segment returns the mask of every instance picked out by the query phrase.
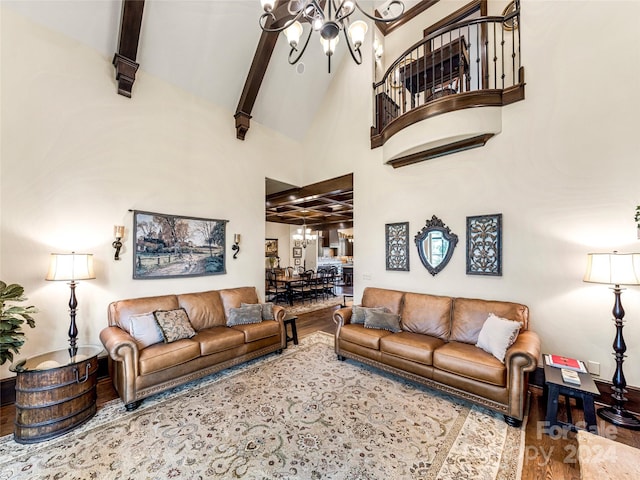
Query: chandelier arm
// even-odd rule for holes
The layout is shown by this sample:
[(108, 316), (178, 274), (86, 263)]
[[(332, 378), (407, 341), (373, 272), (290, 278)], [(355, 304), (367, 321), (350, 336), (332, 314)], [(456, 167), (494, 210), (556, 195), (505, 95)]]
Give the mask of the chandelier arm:
[(295, 22), (299, 20), (303, 15), (304, 11), (300, 11), (298, 14), (286, 21), (282, 27), (273, 28), (266, 26), (266, 21), (270, 16), (275, 23), (277, 20), (275, 16), (272, 12), (267, 12), (262, 14), (259, 19), (259, 23), (262, 30), (266, 32), (273, 33), (279, 33), (285, 30)]
[[(359, 65), (362, 63), (362, 53), (359, 47), (357, 48), (353, 46), (352, 46), (346, 27), (343, 31), (348, 48), (351, 55), (356, 64)], [(357, 52), (357, 57), (356, 55)]]
[(292, 47), (289, 54), (288, 60), (291, 65), (293, 65), (297, 63), (305, 52), (311, 36), (313, 32), (313, 28), (310, 28), (306, 39), (303, 46), (299, 51), (298, 55), (292, 60), (292, 55), (294, 55), (294, 51), (295, 52), (299, 50), (294, 47)]
[[(334, 7), (336, 11), (336, 16), (335, 21), (340, 24), (341, 28), (343, 26), (342, 22), (353, 14), (356, 10), (354, 7), (351, 11), (350, 11), (344, 14), (340, 14), (343, 10), (343, 5), (345, 0), (342, 0), (339, 6), (336, 7), (334, 3)], [(330, 1), (332, 0), (328, 0), (326, 1)], [(357, 2), (354, 3), (357, 4)]]
[(401, 10), (399, 14), (393, 17), (387, 19), (368, 14), (359, 4), (357, 1), (353, 1), (355, 5), (360, 12), (368, 18), (376, 22), (389, 23), (393, 22), (397, 20), (404, 14), (405, 8), (404, 3), (400, 0), (394, 0), (388, 4), (388, 8), (393, 5), (397, 5), (401, 7)]

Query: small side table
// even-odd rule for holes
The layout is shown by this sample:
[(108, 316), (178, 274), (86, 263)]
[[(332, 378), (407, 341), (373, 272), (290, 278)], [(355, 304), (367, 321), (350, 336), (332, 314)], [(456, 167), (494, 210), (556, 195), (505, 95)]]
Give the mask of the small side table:
[[(567, 383), (562, 380), (561, 369), (547, 365), (545, 361), (544, 369), (545, 377), (545, 384), (547, 392), (547, 403), (546, 420), (550, 427), (555, 426), (559, 426), (566, 427), (575, 432), (579, 429), (573, 423), (569, 399), (571, 397), (581, 400), (587, 430), (593, 433), (597, 434), (597, 423), (594, 405), (594, 397), (599, 396), (600, 393), (590, 374), (578, 372), (581, 383), (581, 385), (576, 385)], [(567, 406), (567, 422), (562, 422), (557, 419), (558, 405), (558, 399), (560, 395), (564, 395)]]
[(56, 351), (17, 361), (10, 366), (10, 370), (16, 373), (16, 414), (14, 440), (19, 443), (34, 443), (59, 436), (87, 421), (96, 413), (96, 390), (98, 366), (97, 358), (104, 348), (92, 345)]
[[(288, 313), (285, 315), (284, 322), (285, 329), (286, 343), (287, 343), (293, 340), (294, 345), (298, 345), (298, 339), (297, 332), (296, 321), (298, 317), (294, 315)], [(291, 336), (288, 335), (287, 328), (289, 325), (291, 328)]]

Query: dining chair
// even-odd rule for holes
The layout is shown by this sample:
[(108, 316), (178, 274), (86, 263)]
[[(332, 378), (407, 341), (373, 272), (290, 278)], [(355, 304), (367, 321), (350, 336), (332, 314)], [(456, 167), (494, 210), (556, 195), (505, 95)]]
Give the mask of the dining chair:
[(267, 281), (267, 285), (265, 293), (265, 298), (272, 302), (276, 303), (281, 302), (288, 303), (287, 294), (288, 294), (286, 286), (283, 282), (279, 281), (275, 272), (270, 270), (266, 272)]

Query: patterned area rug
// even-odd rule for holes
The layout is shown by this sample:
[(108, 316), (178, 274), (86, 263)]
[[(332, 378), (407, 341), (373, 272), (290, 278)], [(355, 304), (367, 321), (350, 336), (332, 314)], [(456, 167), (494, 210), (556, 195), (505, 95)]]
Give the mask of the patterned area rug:
[(341, 362), (334, 357), (332, 336), (316, 333), (302, 340), (299, 346), (289, 348), (281, 355), (271, 355), (148, 399), (134, 413), (126, 413), (120, 400), (109, 403), (88, 423), (62, 437), (33, 445), (19, 445), (10, 436), (0, 438), (0, 479), (203, 479), (445, 479), (514, 479), (519, 476), (524, 430), (507, 426), (498, 415), (351, 361)]

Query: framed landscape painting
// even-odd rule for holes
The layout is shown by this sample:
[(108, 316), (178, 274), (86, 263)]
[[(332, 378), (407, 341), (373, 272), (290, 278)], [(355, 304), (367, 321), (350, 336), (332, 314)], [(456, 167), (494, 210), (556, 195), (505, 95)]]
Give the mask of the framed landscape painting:
[(140, 211), (133, 211), (135, 237), (134, 235), (133, 279), (156, 279), (226, 274), (226, 253), (225, 245), (227, 220), (199, 218)]

